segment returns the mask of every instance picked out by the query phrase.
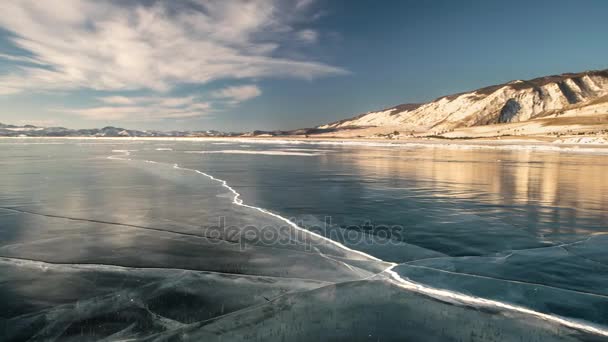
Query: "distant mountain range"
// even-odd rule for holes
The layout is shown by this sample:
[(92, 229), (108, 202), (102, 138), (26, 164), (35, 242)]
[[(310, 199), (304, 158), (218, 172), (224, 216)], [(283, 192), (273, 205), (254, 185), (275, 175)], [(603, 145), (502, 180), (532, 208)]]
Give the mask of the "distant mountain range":
[(39, 127), (31, 125), (20, 126), (4, 124), (0, 123), (0, 136), (18, 137), (22, 136), (33, 137), (221, 137), (238, 136), (242, 134), (238, 133), (227, 133), (213, 130), (199, 131), (155, 131), (157, 130), (145, 131), (133, 130), (115, 127), (110, 126), (98, 129), (70, 129), (62, 127)]
[(319, 126), (315, 129), (335, 134), (339, 132), (341, 136), (354, 135), (367, 137), (393, 135), (456, 137), (549, 134), (556, 134), (578, 132), (602, 132), (608, 130), (608, 70), (572, 73), (543, 77), (525, 81), (518, 80), (457, 94), (442, 97), (426, 103), (412, 104), (404, 104), (389, 108), (361, 114), (351, 118)]

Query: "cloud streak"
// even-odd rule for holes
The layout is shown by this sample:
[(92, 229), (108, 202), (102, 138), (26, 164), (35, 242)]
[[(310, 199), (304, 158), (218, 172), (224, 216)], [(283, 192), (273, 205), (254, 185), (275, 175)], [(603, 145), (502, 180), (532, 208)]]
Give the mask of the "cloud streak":
[(93, 107), (74, 109), (68, 109), (56, 110), (79, 116), (86, 119), (93, 120), (149, 121), (155, 121), (165, 119), (179, 119), (199, 117), (210, 113), (214, 111), (212, 102), (202, 101), (193, 96), (181, 97), (135, 97), (115, 96), (99, 97), (98, 99), (99, 105)]
[(306, 29), (298, 32), (297, 33), (297, 37), (303, 42), (313, 44), (311, 43), (316, 43), (318, 39), (318, 33), (315, 31), (310, 29)]
[[(231, 1), (218, 0), (182, 2), (179, 9), (175, 3), (163, 1), (146, 6), (141, 3), (79, 0), (46, 1), (25, 0), (21, 1), (3, 1), (0, 5), (0, 26), (16, 35), (11, 39), (16, 46), (28, 52), (32, 56), (18, 56), (4, 55), (0, 57), (18, 62), (25, 61), (48, 66), (23, 65), (13, 72), (0, 78), (0, 87), (4, 92), (30, 90), (65, 90), (85, 88), (107, 91), (146, 89), (162, 92), (170, 91), (176, 84), (185, 83), (202, 84), (221, 79), (246, 79), (272, 77), (312, 78), (347, 73), (343, 69), (317, 62), (278, 57), (274, 54), (283, 42), (303, 34), (293, 29), (279, 10), (286, 7), (283, 3), (268, 0), (252, 1), (241, 0)], [(291, 7), (294, 12), (302, 9), (298, 2)]]
[(235, 102), (240, 102), (248, 100), (256, 97), (262, 94), (261, 90), (255, 85), (242, 85), (240, 86), (235, 86), (229, 87), (213, 92), (212, 95), (213, 97), (221, 99), (226, 99)]
[[(290, 53), (291, 44), (298, 41), (313, 44), (317, 41), (318, 31), (302, 27), (314, 1), (308, 0), (251, 0), (117, 1), (70, 0), (52, 1), (23, 0), (0, 2), (0, 27), (11, 33), (8, 37), (16, 49), (24, 52), (19, 54), (0, 53), (0, 61), (11, 64), (10, 72), (0, 75), (0, 96), (28, 91), (62, 92), (86, 89), (112, 94), (92, 99), (98, 104), (86, 109), (66, 109), (66, 112), (90, 119), (149, 119), (194, 117), (204, 115), (214, 110), (214, 106), (233, 105), (261, 95), (262, 90), (254, 83), (263, 78), (285, 78), (308, 79), (349, 73), (344, 69), (306, 58), (296, 59), (284, 56), (303, 55)], [(207, 91), (208, 100), (202, 100), (206, 94), (170, 97), (179, 85), (206, 85), (219, 80), (226, 81), (231, 85), (223, 89)], [(151, 94), (149, 98), (122, 96), (131, 91)]]

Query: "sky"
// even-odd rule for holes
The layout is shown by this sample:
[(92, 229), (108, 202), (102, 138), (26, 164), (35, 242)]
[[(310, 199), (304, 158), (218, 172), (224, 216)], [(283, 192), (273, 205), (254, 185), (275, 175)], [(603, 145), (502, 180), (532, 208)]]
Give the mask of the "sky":
[(419, 0), (254, 0), (3, 0), (0, 6), (0, 123), (90, 128), (110, 125), (134, 129), (251, 131), (257, 129), (291, 129), (309, 127), (400, 104), (425, 102), (441, 96), (517, 79), (527, 79), (545, 75), (608, 68), (608, 0), (565, 1)]

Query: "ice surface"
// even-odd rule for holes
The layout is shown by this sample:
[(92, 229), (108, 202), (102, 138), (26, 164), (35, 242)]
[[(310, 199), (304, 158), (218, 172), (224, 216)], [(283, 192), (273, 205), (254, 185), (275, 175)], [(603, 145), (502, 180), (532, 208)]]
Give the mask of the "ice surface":
[[(0, 271), (4, 276), (0, 288), (3, 304), (1, 334), (4, 340), (25, 340), (31, 337), (35, 340), (98, 339), (111, 336), (122, 331), (126, 336), (144, 336), (181, 327), (187, 324), (217, 317), (252, 306), (263, 304), (272, 299), (296, 291), (308, 290), (327, 285), (327, 283), (310, 280), (177, 270), (126, 268), (114, 266), (84, 265), (59, 265), (0, 257)], [(13, 283), (22, 283), (28, 285), (14, 288)]]
[(494, 310), (450, 304), (415, 293), (404, 291), (390, 282), (381, 280), (372, 281), (368, 280), (329, 285), (310, 291), (283, 296), (261, 306), (232, 313), (215, 320), (197, 323), (153, 336), (153, 340), (167, 340), (178, 337), (184, 340), (195, 340), (216, 341), (222, 340), (239, 341), (245, 340), (270, 341), (351, 340), (355, 337), (360, 340), (419, 341), (520, 341), (573, 341), (592, 340), (597, 337), (524, 315)]
[[(589, 192), (577, 202), (568, 197), (577, 187), (560, 179), (561, 186), (571, 192), (545, 198), (501, 198), (514, 205), (497, 205), (483, 196), (495, 186), (483, 173), (461, 168), (472, 165), (471, 154), (433, 153), (430, 163), (426, 151), (378, 152), (376, 146), (362, 152), (345, 145), (319, 158), (288, 158), (264, 152), (289, 152), (283, 145), (252, 146), (250, 156), (227, 156), (210, 143), (187, 142), (171, 144), (143, 143), (72, 143), (59, 146), (15, 145), (0, 151), (0, 299), (5, 305), (0, 317), (0, 334), (10, 340), (285, 340), (402, 340), (589, 341), (606, 339), (607, 275), (602, 209), (604, 184), (601, 177), (592, 188), (578, 183)], [(500, 188), (528, 185), (523, 194), (545, 186), (532, 177), (529, 181), (510, 184), (511, 167), (521, 176), (544, 166), (535, 160), (526, 163), (502, 153), (474, 156), (475, 163), (500, 165)], [(400, 236), (383, 237), (378, 229), (354, 229), (369, 216), (384, 224), (402, 224), (407, 228)], [(274, 240), (242, 239), (248, 226), (263, 227), (274, 233)], [(334, 219), (327, 230), (306, 231), (311, 226), (321, 226), (327, 213)], [(568, 176), (570, 165), (581, 165), (581, 159), (567, 160), (560, 172)], [(564, 211), (560, 197), (584, 207)], [(528, 214), (527, 220), (507, 219), (511, 211)], [(473, 183), (453, 175), (480, 175)], [(316, 149), (301, 148), (292, 153), (319, 153)], [(220, 153), (183, 154), (194, 149)], [(450, 155), (449, 164), (438, 164), (444, 154)], [(416, 166), (393, 162), (404, 158)], [(592, 164), (602, 166), (603, 159), (593, 159)], [(564, 225), (548, 232), (554, 222)], [(542, 221), (565, 212), (554, 221)]]

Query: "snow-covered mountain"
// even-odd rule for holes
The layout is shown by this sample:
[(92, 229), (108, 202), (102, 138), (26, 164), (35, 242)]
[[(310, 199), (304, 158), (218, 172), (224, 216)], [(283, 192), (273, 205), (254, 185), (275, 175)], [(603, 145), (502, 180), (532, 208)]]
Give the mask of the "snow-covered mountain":
[(39, 127), (31, 125), (27, 125), (21, 126), (5, 124), (0, 123), (0, 137), (20, 137), (24, 136), (31, 137), (210, 137), (237, 136), (241, 133), (226, 133), (212, 130), (200, 131), (143, 131), (127, 129), (117, 127), (109, 126), (101, 128), (85, 129), (70, 129), (63, 127)]
[(449, 136), (452, 131), (464, 128), (506, 123), (522, 123), (546, 118), (608, 115), (608, 70), (546, 76), (526, 81), (519, 80), (458, 94), (442, 97), (427, 103), (417, 104), (407, 104), (359, 115), (353, 118), (319, 126), (318, 129), (332, 129), (336, 130), (374, 128), (375, 133), (382, 132), (383, 127), (387, 133), (395, 131)]

